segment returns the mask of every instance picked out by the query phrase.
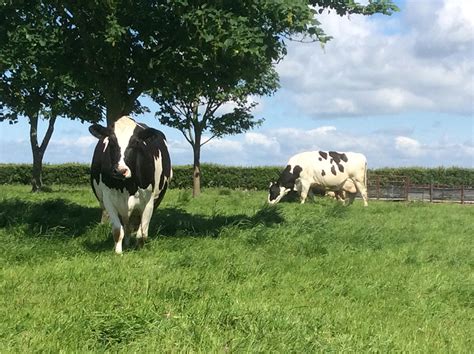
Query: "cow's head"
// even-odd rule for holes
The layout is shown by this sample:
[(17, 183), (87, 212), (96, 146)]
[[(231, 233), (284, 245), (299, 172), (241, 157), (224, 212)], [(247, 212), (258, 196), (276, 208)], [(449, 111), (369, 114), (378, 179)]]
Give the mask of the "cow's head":
[(271, 204), (276, 204), (285, 196), (291, 191), (295, 189), (295, 182), (300, 176), (302, 169), (301, 167), (297, 165), (293, 167), (288, 164), (282, 172), (278, 181), (271, 182), (269, 188), (268, 202)]
[(281, 185), (278, 181), (275, 181), (270, 183), (269, 188), (268, 203), (272, 204), (276, 204), (277, 203), (286, 195), (292, 190), (291, 188), (287, 188)]
[(148, 139), (156, 133), (156, 129), (138, 127), (134, 120), (122, 118), (115, 123), (113, 128), (108, 127), (104, 127), (98, 124), (94, 124), (88, 128), (90, 133), (102, 142), (102, 153), (104, 156), (102, 160), (108, 162), (102, 166), (107, 170), (102, 172), (109, 173), (114, 179), (124, 179), (131, 178), (136, 168), (137, 163), (146, 158), (145, 149)]

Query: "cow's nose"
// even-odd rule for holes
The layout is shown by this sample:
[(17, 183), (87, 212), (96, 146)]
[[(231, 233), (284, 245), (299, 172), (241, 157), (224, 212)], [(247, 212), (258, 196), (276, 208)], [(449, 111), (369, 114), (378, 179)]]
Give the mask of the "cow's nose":
[(122, 167), (116, 167), (115, 169), (114, 167), (113, 173), (114, 177), (119, 178), (126, 178), (130, 177), (130, 172), (128, 168)]

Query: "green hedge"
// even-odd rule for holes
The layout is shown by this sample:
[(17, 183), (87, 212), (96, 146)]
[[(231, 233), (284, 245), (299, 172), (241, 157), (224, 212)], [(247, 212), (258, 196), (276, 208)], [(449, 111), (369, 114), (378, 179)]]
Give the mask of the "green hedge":
[[(277, 179), (282, 167), (235, 167), (205, 164), (202, 167), (202, 176), (201, 181), (203, 187), (219, 187), (253, 189), (262, 190), (267, 188), (270, 181)], [(409, 177), (411, 184), (426, 184), (430, 183), (455, 186), (462, 185), (474, 187), (474, 169), (452, 167), (454, 168), (386, 168), (369, 170), (368, 177), (373, 182), (378, 176), (382, 183), (398, 179), (403, 176)], [(52, 165), (46, 164), (43, 170), (43, 182), (47, 185), (59, 184), (76, 185), (89, 185), (89, 166), (84, 164), (70, 164)], [(31, 179), (31, 165), (21, 164), (0, 164), (0, 184), (29, 184)], [(174, 175), (171, 186), (173, 188), (192, 188), (192, 166), (173, 166)]]

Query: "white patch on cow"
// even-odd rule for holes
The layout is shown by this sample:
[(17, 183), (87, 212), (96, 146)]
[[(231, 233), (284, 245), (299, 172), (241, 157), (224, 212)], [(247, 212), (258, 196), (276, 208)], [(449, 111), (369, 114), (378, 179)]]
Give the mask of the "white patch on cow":
[(120, 158), (118, 164), (118, 169), (125, 172), (123, 174), (125, 178), (131, 178), (131, 172), (130, 168), (126, 164), (124, 160), (124, 154), (126, 149), (133, 134), (134, 130), (137, 125), (135, 121), (127, 116), (124, 116), (115, 122), (114, 128), (114, 132), (117, 139), (118, 144), (120, 151)]
[(103, 152), (105, 152), (108, 146), (109, 142), (109, 137), (105, 137), (103, 141), (104, 145)]

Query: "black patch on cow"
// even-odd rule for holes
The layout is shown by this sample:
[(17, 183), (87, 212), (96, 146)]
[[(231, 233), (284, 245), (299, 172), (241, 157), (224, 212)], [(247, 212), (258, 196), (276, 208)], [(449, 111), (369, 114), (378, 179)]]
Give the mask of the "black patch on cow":
[(327, 159), (327, 153), (323, 151), (319, 151), (320, 156), (325, 159)]
[(333, 160), (337, 165), (338, 168), (340, 172), (344, 172), (344, 167), (342, 164), (342, 162), (347, 162), (348, 160), (347, 156), (343, 153), (339, 153), (334, 151), (329, 151), (329, 155), (331, 156), (331, 164)]
[(323, 170), (322, 169), (321, 175), (324, 176), (326, 175), (325, 171)]
[[(123, 190), (125, 181), (114, 178), (112, 174), (113, 169), (117, 164), (120, 158), (120, 151), (116, 137), (112, 130), (109, 136), (106, 136), (100, 139), (95, 148), (93, 158), (91, 165), (91, 184), (93, 188), (93, 181), (94, 179), (98, 185), (101, 177), (104, 183), (110, 188), (120, 189)], [(108, 140), (107, 146), (104, 151), (106, 137)]]
[(336, 172), (336, 170), (334, 166), (335, 165), (331, 166), (331, 173), (334, 175), (338, 174)]
[(331, 157), (330, 162), (330, 164), (333, 164), (334, 161)]
[(300, 177), (300, 173), (301, 173), (303, 169), (298, 165), (296, 165), (293, 169), (293, 176), (295, 180)]
[(293, 188), (295, 181), (294, 175), (290, 172), (291, 168), (292, 167), (288, 164), (282, 172), (277, 182), (279, 186), (282, 186), (286, 188)]
[(346, 162), (348, 161), (347, 157), (343, 152), (342, 154), (334, 151), (329, 151), (329, 155), (333, 158), (336, 163), (339, 164), (341, 161)]
[(277, 199), (280, 193), (280, 187), (278, 183), (279, 182), (273, 182), (270, 187), (269, 192), (269, 198), (271, 201)]
[[(104, 152), (104, 138), (100, 139), (95, 149), (91, 165), (91, 182), (92, 188), (94, 179), (98, 184), (101, 178), (102, 182), (110, 188), (117, 189), (123, 191), (125, 188), (130, 195), (134, 195), (140, 188), (144, 189), (151, 185), (155, 188), (155, 182), (159, 182), (159, 190), (164, 189), (166, 183), (170, 180), (171, 172), (171, 163), (167, 147), (165, 143), (166, 139), (163, 133), (145, 125), (137, 125), (132, 135), (124, 152), (124, 159), (131, 172), (131, 178), (120, 179), (113, 176), (113, 170), (117, 165), (120, 158), (120, 149), (112, 128), (109, 138), (109, 142)], [(161, 158), (162, 170), (160, 181), (155, 181), (155, 158)]]
[(320, 157), (317, 159), (320, 161), (322, 161), (322, 158)]
[(160, 191), (158, 196), (154, 201), (154, 209), (155, 209), (160, 205), (163, 198), (167, 190), (168, 185), (166, 184), (165, 184), (163, 189), (161, 190)]

